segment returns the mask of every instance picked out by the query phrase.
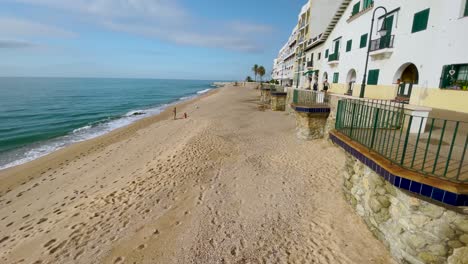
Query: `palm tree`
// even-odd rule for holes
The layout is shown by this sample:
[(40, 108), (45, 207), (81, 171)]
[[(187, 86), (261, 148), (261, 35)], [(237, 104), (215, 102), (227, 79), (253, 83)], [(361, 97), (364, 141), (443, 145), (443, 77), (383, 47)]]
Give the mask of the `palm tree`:
[(252, 69), (253, 73), (254, 71), (255, 79), (255, 83), (257, 80), (257, 76), (259, 68), (260, 67), (256, 64), (255, 64)]
[(258, 67), (258, 75), (260, 75), (261, 83), (262, 81), (263, 76), (266, 74), (266, 71), (264, 67), (263, 66), (259, 66), (261, 67)]

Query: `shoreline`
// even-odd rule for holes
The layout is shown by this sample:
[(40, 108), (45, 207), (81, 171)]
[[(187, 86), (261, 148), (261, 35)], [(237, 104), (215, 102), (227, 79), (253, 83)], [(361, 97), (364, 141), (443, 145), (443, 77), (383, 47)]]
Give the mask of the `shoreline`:
[[(59, 149), (55, 150), (50, 153), (25, 163), (3, 169), (0, 170), (0, 197), (6, 193), (27, 181), (34, 179), (48, 171), (56, 169), (61, 163), (67, 163), (72, 162), (61, 156), (73, 156), (77, 157), (79, 153), (85, 152), (90, 153), (94, 150), (93, 145), (99, 144), (102, 146), (107, 146), (131, 136), (132, 135), (122, 135), (129, 131), (135, 132), (152, 124), (166, 119), (172, 117), (172, 108), (175, 107), (183, 109), (203, 98), (216, 94), (222, 87), (217, 88), (212, 88), (206, 93), (195, 95), (188, 100), (176, 101), (167, 105), (160, 113), (143, 118), (122, 127), (113, 130), (99, 136), (71, 144)], [(24, 171), (26, 171), (33, 176), (24, 175)]]
[[(343, 182), (336, 176), (344, 172), (345, 153), (323, 140), (305, 142), (296, 139), (295, 120), (287, 114), (264, 109), (259, 101), (258, 90), (245, 87), (227, 86), (195, 99), (178, 105), (178, 113), (189, 112), (189, 118), (173, 120), (170, 108), (159, 115), (145, 119), (101, 137), (73, 145), (49, 156), (12, 169), (8, 175), (11, 191), (0, 196), (0, 263), (107, 263), (111, 264), (136, 263), (274, 263), (394, 263), (384, 245), (374, 237), (360, 217), (353, 210), (341, 195)], [(0, 186), (4, 187), (7, 179), (3, 176)], [(22, 180), (13, 181), (15, 173)]]

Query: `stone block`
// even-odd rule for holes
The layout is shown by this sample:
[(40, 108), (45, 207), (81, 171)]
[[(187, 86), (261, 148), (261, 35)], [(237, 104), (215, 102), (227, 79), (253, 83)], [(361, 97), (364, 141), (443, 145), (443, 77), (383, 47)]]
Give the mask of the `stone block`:
[(464, 248), (459, 248), (455, 249), (453, 253), (448, 259), (448, 263), (451, 264), (468, 264), (468, 247), (462, 247)]
[(468, 234), (464, 234), (460, 236), (459, 240), (466, 245), (468, 245)]
[(456, 228), (466, 233), (468, 233), (468, 217), (465, 217), (465, 219), (458, 219), (454, 221), (454, 226), (455, 224)]
[(279, 94), (273, 93), (270, 98), (271, 110), (276, 111), (285, 111), (286, 105), (286, 93), (277, 93)]
[(426, 204), (420, 207), (419, 209), (422, 213), (431, 218), (434, 219), (440, 218), (443, 214), (444, 212), (444, 208), (432, 204), (426, 203)]
[(418, 256), (424, 263), (439, 264), (445, 263), (445, 258), (440, 257), (431, 253), (432, 252), (422, 252), (418, 254)]
[(459, 248), (464, 246), (463, 243), (457, 240), (452, 240), (447, 243), (449, 247), (454, 249)]
[(299, 139), (305, 140), (309, 140), (320, 139), (324, 138), (324, 131), (325, 125), (328, 115), (329, 114), (323, 113), (312, 113), (296, 112), (296, 134)]
[(446, 255), (447, 257), (448, 249), (445, 245), (439, 244), (435, 244), (427, 247), (428, 251), (437, 256), (445, 257)]

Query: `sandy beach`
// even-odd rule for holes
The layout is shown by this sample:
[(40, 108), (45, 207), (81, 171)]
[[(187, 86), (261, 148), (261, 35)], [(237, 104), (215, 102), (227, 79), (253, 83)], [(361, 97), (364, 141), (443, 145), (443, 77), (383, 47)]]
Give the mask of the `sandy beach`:
[(275, 112), (259, 108), (259, 92), (250, 88), (229, 86), (177, 106), (179, 113), (188, 112), (189, 119), (172, 120), (172, 109), (95, 139), (73, 145), (26, 164), (0, 172), (0, 263), (292, 263), (394, 263), (389, 253), (381, 242), (374, 237), (361, 219), (346, 202), (342, 194), (342, 176), (345, 159), (344, 153), (325, 140), (305, 142), (295, 138), (295, 119), (283, 112)]

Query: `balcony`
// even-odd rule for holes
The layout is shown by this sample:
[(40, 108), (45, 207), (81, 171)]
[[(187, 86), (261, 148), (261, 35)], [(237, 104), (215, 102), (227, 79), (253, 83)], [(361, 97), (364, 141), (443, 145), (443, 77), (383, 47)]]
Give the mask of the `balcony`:
[(302, 44), (304, 41), (304, 36), (301, 36), (298, 41), (298, 44)]
[(302, 23), (300, 23), (300, 27), (299, 28), (301, 29), (305, 27), (306, 25), (306, 21), (302, 21)]
[(393, 53), (394, 41), (394, 35), (389, 35), (391, 36), (385, 36), (378, 39), (372, 40), (370, 46), (370, 54), (372, 57), (376, 57), (387, 58)]
[(309, 68), (313, 68), (313, 61), (308, 61), (306, 65), (308, 69)]
[(339, 63), (339, 53), (333, 53), (335, 54), (330, 54), (328, 58), (328, 63), (330, 66), (335, 65)]

